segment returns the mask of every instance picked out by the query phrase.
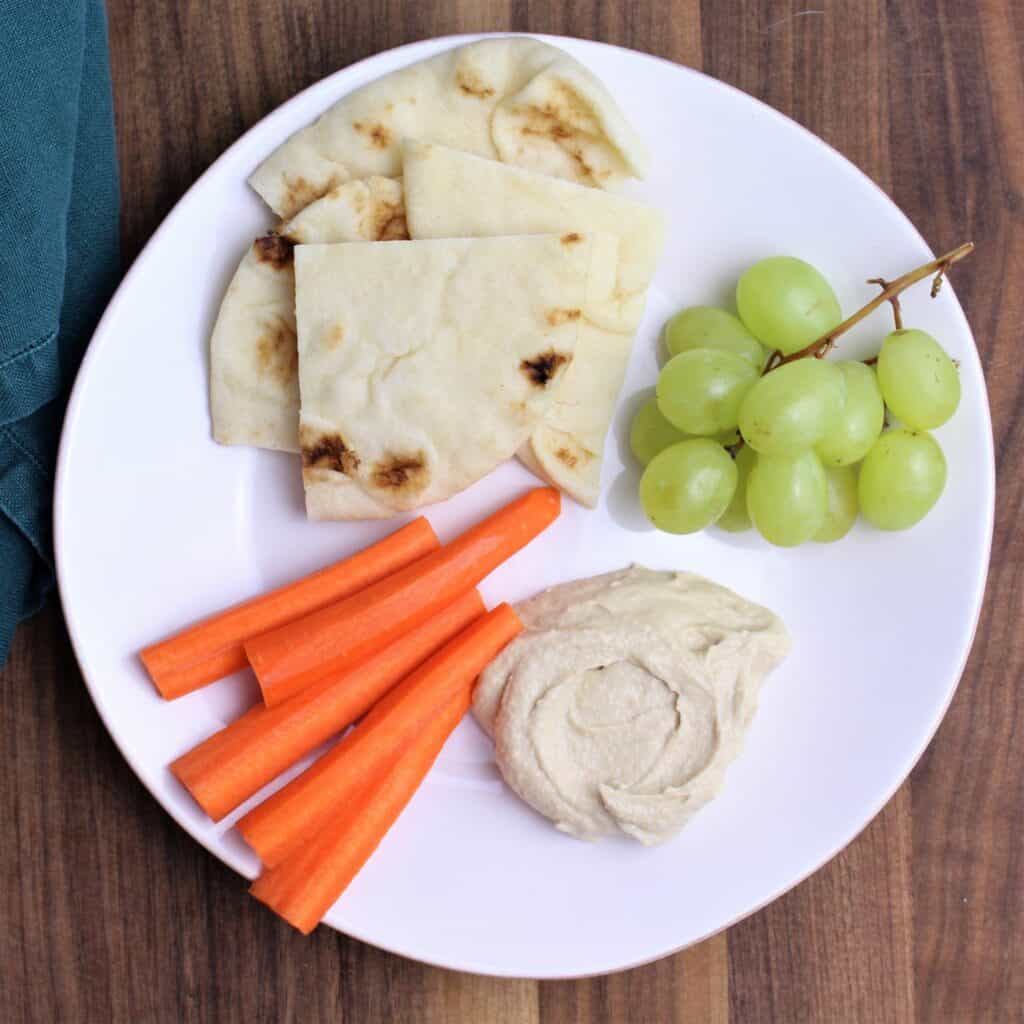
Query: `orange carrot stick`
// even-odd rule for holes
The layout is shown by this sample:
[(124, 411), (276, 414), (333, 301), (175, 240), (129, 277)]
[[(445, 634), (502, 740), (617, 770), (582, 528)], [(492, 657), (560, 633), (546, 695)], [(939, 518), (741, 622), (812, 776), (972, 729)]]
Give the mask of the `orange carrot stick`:
[(446, 545), (353, 596), (246, 642), (245, 649), (260, 685), (265, 703), (270, 707), (327, 674), (356, 663), (453, 600), (456, 595), (477, 585), (485, 576), (531, 540), (557, 517), (561, 505), (558, 490), (540, 487), (525, 494)]
[(318, 682), (273, 709), (258, 704), (228, 726), (214, 734), (172, 763), (170, 769), (211, 819), (220, 820), (276, 776), (368, 711), (382, 696), (447, 641), (487, 611), (476, 589), (466, 592), (415, 629), (392, 642), (367, 661)]
[(307, 770), (239, 820), (238, 829), (266, 866), (273, 867), (314, 835), (332, 815), (346, 809), (365, 789), (378, 785), (404, 749), (427, 728), (454, 695), (470, 687), (478, 674), (522, 628), (517, 615), (504, 603), (470, 625), (374, 705), (361, 723)]
[(446, 740), (469, 706), (471, 687), (463, 687), (400, 757), (379, 783), (348, 804), (311, 839), (275, 868), (266, 870), (251, 886), (250, 893), (306, 935), (310, 932), (347, 887), (375, 850), (425, 778)]
[(142, 651), (140, 656), (156, 687), (166, 700), (176, 698), (248, 666), (242, 642), (346, 597), (396, 571), (439, 547), (440, 543), (428, 521), (420, 517), (379, 542), (348, 558), (306, 577), (218, 613)]

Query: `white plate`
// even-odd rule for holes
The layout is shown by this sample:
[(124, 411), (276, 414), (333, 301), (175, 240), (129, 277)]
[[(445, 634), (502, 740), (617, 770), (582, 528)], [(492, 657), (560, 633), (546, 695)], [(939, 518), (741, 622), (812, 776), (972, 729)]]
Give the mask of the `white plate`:
[[(739, 270), (762, 255), (798, 253), (826, 272), (847, 311), (867, 301), (870, 276), (894, 277), (931, 256), (925, 242), (890, 200), (852, 165), (802, 128), (745, 95), (691, 70), (610, 45), (553, 38), (602, 77), (653, 149), (652, 176), (638, 189), (669, 216), (669, 238), (608, 446), (604, 501), (591, 513), (567, 501), (559, 523), (485, 583), (487, 600), (520, 599), (547, 585), (636, 562), (696, 570), (777, 611), (792, 629), (795, 652), (768, 683), (744, 753), (730, 771), (724, 792), (673, 841), (653, 850), (625, 840), (589, 845), (561, 835), (501, 786), (489, 743), (470, 720), (460, 725), (421, 792), (326, 921), (353, 936), (420, 960), (481, 973), (544, 977), (602, 972), (644, 962), (704, 938), (773, 899), (824, 863), (859, 832), (902, 782), (937, 727), (961, 674), (979, 613), (991, 539), (994, 491), (991, 424), (980, 365), (967, 323), (949, 285), (934, 302), (922, 283), (903, 301), (907, 322), (933, 332), (961, 363), (963, 402), (955, 418), (938, 432), (948, 458), (950, 487), (924, 523), (908, 533), (886, 534), (859, 525), (841, 544), (777, 551), (749, 535), (668, 536), (647, 529), (635, 501), (636, 471), (620, 454), (635, 394), (655, 381), (657, 330), (667, 314), (690, 303), (727, 302)], [(226, 823), (211, 825), (165, 766), (253, 701), (253, 682), (237, 677), (168, 705), (157, 697), (134, 656), (143, 645), (206, 613), (320, 566), (395, 528), (393, 524), (314, 524), (304, 520), (298, 464), (291, 456), (214, 445), (207, 409), (207, 339), (223, 291), (247, 243), (273, 220), (244, 182), (253, 167), (292, 132), (356, 86), (461, 41), (449, 38), (403, 46), (341, 71), (287, 102), (233, 145), (181, 200), (132, 267), (96, 332), (72, 396), (60, 452), (55, 521), (60, 588), (74, 648), (100, 714), (134, 771), (181, 826), (244, 876), (255, 876), (258, 861)], [(531, 484), (527, 471), (511, 463), (428, 515), (445, 538)], [(841, 352), (867, 355), (889, 328), (882, 310), (841, 343)]]

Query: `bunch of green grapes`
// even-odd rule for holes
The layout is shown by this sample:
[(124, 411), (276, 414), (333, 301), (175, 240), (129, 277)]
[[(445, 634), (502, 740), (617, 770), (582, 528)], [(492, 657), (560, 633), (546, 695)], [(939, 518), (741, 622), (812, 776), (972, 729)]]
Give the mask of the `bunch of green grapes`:
[[(708, 306), (691, 307), (668, 320), (663, 337), (670, 357), (659, 376), (655, 395), (635, 414), (630, 437), (632, 451), (645, 468), (640, 484), (640, 499), (647, 516), (659, 530), (690, 534), (714, 523), (732, 533), (754, 528), (773, 545), (788, 547), (808, 541), (831, 542), (846, 536), (859, 514), (879, 529), (898, 530), (915, 525), (934, 507), (946, 484), (946, 462), (939, 444), (928, 431), (949, 420), (960, 402), (960, 380), (955, 364), (937, 342), (924, 331), (897, 329), (885, 338), (874, 366), (854, 361), (829, 362), (802, 354), (839, 325), (843, 316), (832, 288), (815, 268), (793, 257), (773, 257), (754, 264), (741, 277), (735, 294), (739, 316)], [(902, 426), (886, 429), (886, 409)]]

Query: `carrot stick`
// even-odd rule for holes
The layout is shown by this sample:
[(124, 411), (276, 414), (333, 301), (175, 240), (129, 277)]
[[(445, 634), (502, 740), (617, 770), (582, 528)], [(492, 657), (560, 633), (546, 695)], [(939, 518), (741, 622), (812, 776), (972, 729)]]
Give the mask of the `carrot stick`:
[(353, 596), (247, 641), (244, 647), (260, 685), (265, 703), (270, 707), (329, 673), (357, 662), (452, 601), (456, 595), (477, 585), (485, 576), (531, 540), (557, 517), (561, 505), (558, 490), (540, 487), (525, 494), (446, 545)]
[(242, 643), (253, 636), (282, 625), (350, 595), (438, 548), (440, 544), (430, 524), (420, 517), (379, 542), (348, 558), (306, 577), (222, 611), (142, 651), (140, 657), (160, 694), (168, 701), (248, 666)]
[(453, 695), (471, 686), (476, 676), (522, 628), (517, 615), (504, 603), (470, 625), (374, 705), (361, 723), (307, 770), (239, 820), (238, 829), (266, 866), (273, 867), (313, 836), (333, 814), (348, 807), (367, 788), (379, 785), (384, 775), (413, 740), (426, 730)]
[(250, 893), (306, 935), (310, 932), (347, 887), (375, 850), (425, 778), (446, 740), (469, 706), (471, 687), (464, 686), (449, 701), (421, 735), (417, 737), (379, 782), (345, 807), (311, 839), (275, 868), (266, 870), (251, 886)]
[(414, 630), (398, 638), (367, 661), (322, 680), (272, 709), (259, 704), (176, 760), (169, 768), (213, 821), (220, 820), (283, 771), (368, 711), (383, 695), (457, 633), (487, 611), (476, 589), (465, 593)]

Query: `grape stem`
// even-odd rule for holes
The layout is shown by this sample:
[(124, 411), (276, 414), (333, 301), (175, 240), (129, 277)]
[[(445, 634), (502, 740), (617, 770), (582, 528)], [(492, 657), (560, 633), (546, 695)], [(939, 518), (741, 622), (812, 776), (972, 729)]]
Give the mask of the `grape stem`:
[[(892, 294), (889, 299), (892, 308), (895, 330), (899, 331), (903, 329), (902, 312), (898, 294)], [(880, 277), (868, 279), (867, 284), (878, 284), (884, 291), (889, 287), (890, 283), (883, 278)]]
[(823, 358), (832, 348), (838, 338), (886, 302), (893, 304), (897, 327), (901, 327), (901, 317), (897, 299), (902, 292), (914, 284), (929, 277), (934, 277), (931, 292), (932, 298), (937, 295), (944, 276), (952, 265), (969, 255), (974, 249), (974, 243), (966, 242), (942, 256), (919, 267), (890, 282), (886, 282), (879, 277), (870, 281), (882, 285), (881, 293), (830, 331), (806, 347), (788, 355), (775, 351), (769, 359), (763, 372), (767, 373), (782, 365), (806, 357)]

